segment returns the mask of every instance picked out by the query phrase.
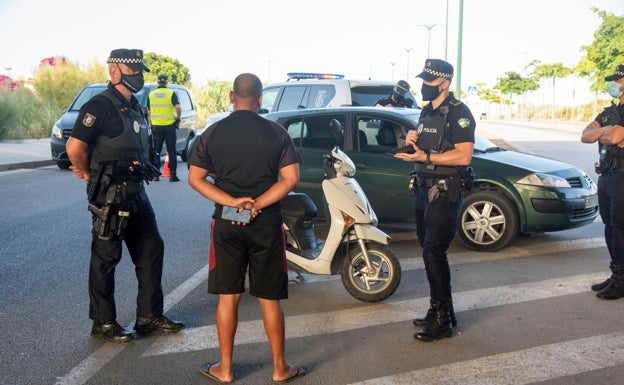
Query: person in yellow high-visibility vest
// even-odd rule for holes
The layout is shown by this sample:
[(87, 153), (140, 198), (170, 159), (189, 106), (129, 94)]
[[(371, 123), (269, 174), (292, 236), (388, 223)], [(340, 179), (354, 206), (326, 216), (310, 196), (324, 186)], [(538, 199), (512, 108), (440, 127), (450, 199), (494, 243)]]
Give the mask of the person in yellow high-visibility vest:
[(156, 151), (160, 152), (164, 141), (169, 156), (170, 182), (176, 182), (180, 180), (177, 175), (176, 131), (179, 127), (179, 123), (181, 118), (181, 108), (178, 97), (175, 91), (167, 87), (168, 79), (167, 75), (158, 75), (158, 87), (150, 92), (148, 100), (149, 119), (154, 140), (154, 144)]

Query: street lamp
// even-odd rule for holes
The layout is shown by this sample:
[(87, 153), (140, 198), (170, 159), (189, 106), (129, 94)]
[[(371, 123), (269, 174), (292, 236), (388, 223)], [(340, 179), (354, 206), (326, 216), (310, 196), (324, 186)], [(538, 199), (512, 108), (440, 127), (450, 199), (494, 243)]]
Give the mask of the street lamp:
[(392, 66), (392, 81), (394, 81), (394, 67), (396, 63), (397, 62), (390, 62), (390, 63)]
[(410, 51), (414, 48), (404, 48), (407, 54), (407, 75), (406, 81), (409, 81), (409, 55)]
[(438, 24), (426, 25), (422, 24), (417, 26), (422, 26), (428, 29), (428, 43), (427, 58), (430, 58), (430, 41), (431, 29), (437, 25)]

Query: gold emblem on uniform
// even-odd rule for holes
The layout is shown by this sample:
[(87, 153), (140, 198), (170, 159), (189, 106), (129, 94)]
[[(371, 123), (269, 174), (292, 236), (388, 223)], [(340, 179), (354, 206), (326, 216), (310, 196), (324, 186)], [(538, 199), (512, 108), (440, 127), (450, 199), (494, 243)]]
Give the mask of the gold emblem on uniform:
[(460, 127), (465, 128), (469, 126), (470, 124), (470, 119), (466, 118), (462, 118), (457, 121), (459, 122), (457, 122)]
[(138, 122), (139, 121), (135, 121), (134, 120), (133, 125), (134, 132), (138, 134), (140, 131), (140, 126)]
[(95, 116), (90, 113), (86, 113), (83, 118), (82, 123), (85, 127), (92, 127), (95, 122), (96, 118)]

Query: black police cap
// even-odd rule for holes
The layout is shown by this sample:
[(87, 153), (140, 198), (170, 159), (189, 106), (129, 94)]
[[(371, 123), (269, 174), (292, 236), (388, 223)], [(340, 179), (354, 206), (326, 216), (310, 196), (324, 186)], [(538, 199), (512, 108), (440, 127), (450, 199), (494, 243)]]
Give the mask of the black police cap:
[(426, 59), (425, 65), (422, 72), (415, 77), (419, 77), (427, 81), (432, 81), (438, 78), (452, 79), (453, 75), (453, 66), (449, 63), (443, 60), (439, 59)]
[(622, 79), (620, 78), (624, 77), (624, 65), (618, 65), (615, 70), (614, 74), (611, 75), (606, 77), (605, 80), (608, 81), (612, 81)]
[(159, 75), (157, 79), (158, 83), (167, 83), (168, 81), (168, 76), (166, 75), (161, 75), (163, 74)]
[(108, 59), (107, 58), (107, 63), (121, 63), (126, 65), (132, 69), (136, 71), (143, 71), (150, 72), (149, 68), (144, 65), (143, 60), (143, 51), (138, 49), (115, 49), (112, 50)]

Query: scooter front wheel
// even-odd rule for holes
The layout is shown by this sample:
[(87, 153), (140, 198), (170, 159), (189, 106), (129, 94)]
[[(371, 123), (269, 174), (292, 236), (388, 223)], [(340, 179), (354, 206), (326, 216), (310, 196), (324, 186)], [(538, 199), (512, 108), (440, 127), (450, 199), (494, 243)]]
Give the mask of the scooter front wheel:
[(343, 260), (341, 268), (341, 280), (346, 290), (354, 297), (359, 300), (367, 302), (376, 302), (383, 301), (394, 293), (398, 287), (401, 279), (402, 271), (398, 259), (390, 249), (384, 245), (378, 244), (367, 244), (367, 250), (370, 261), (371, 268), (369, 269), (365, 259), (365, 255), (359, 247), (353, 247), (350, 251), (348, 257)]

